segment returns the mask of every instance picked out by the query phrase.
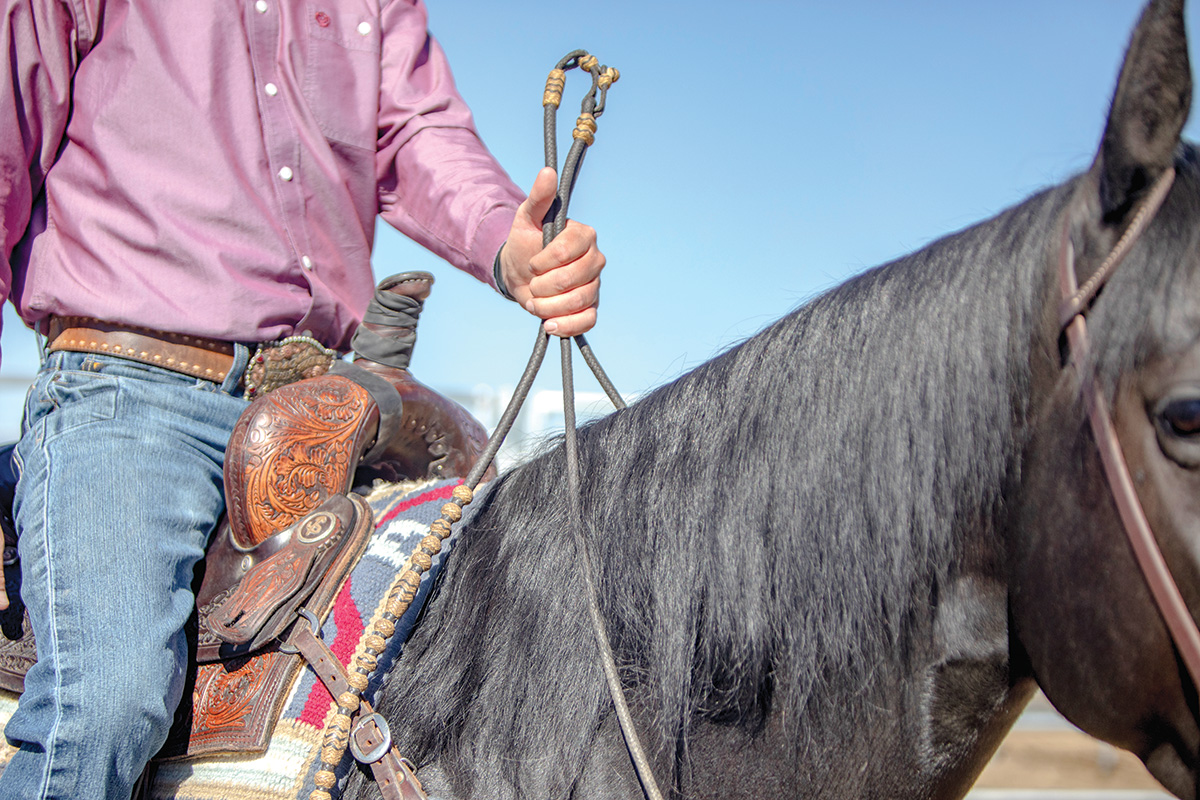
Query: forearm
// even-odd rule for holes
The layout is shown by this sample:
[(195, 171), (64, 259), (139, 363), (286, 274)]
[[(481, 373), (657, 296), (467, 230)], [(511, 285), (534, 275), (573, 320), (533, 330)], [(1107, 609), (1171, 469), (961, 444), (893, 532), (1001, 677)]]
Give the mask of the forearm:
[(478, 136), (471, 114), (457, 90), (444, 53), (427, 31), (427, 14), (423, 0), (390, 0), (382, 10), (381, 94), (378, 125), (377, 172), (381, 216), (391, 225), (457, 267), (492, 285), (493, 260), (511, 225), (516, 209), (525, 196), (491, 155)]
[(518, 207), (524, 196), (481, 143), (473, 130), (462, 128), (424, 128), (389, 160), (390, 174), (386, 183), (381, 183), (380, 208), (383, 219), (409, 237), (455, 266), (492, 286), (494, 259), (509, 232)]
[(382, 79), (377, 156), (380, 211), (385, 221), (452, 264), (494, 287), (499, 276), (508, 296), (545, 321), (547, 331), (569, 336), (586, 331), (595, 323), (600, 271), (605, 264), (592, 229), (573, 222), (543, 250), (541, 222), (555, 196), (555, 176), (551, 169), (540, 173), (528, 198), (511, 180), (479, 140), (470, 112), (456, 90), (444, 53), (426, 31), (427, 21), (423, 0), (393, 0), (385, 6), (382, 48)]

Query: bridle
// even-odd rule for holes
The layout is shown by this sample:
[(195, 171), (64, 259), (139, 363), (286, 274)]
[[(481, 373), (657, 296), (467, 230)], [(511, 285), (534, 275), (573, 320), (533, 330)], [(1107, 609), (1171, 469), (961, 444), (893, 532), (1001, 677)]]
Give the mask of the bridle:
[[(1137, 563), (1140, 568), (1172, 639), (1196, 686), (1200, 686), (1200, 630), (1185, 603), (1155, 539), (1133, 483), (1103, 391), (1095, 380), (1087, 380), (1084, 390), (1089, 422), (1101, 459), (1104, 472)], [(1065, 332), (1070, 358), (1077, 364), (1085, 363), (1090, 346), (1085, 315), (1100, 290), (1149, 225), (1162, 205), (1174, 181), (1174, 168), (1165, 171), (1154, 184), (1119, 240), (1100, 267), (1082, 286), (1078, 286), (1073, 245), (1070, 238), (1069, 221), (1065, 221), (1059, 254), (1058, 273), (1061, 301), (1059, 318), (1060, 330)]]

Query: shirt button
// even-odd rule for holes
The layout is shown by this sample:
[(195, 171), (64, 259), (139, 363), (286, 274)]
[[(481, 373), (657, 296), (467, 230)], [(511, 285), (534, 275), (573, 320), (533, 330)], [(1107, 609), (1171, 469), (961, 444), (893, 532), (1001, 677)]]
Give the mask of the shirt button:
[(309, 256), (305, 255), (301, 257), (301, 264), (304, 269), (309, 270), (313, 269), (313, 261)]
[(268, 10), (268, 3), (264, 0), (256, 0), (254, 7), (258, 13), (265, 14)]
[(366, 36), (370, 34), (372, 27), (369, 22), (364, 21), (358, 25), (357, 30), (362, 36)]
[(282, 180), (287, 181), (291, 181), (294, 175), (293, 171), (289, 166), (284, 166), (278, 171), (278, 175)]
[(264, 85), (264, 90), (267, 95), (273, 97), (277, 95), (278, 91), (278, 87), (273, 83), (268, 83)]

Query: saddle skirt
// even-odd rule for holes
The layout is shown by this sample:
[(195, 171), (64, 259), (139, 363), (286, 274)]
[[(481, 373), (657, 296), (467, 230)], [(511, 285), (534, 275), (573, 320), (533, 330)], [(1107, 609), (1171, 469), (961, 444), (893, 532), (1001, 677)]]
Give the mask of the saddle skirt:
[[(157, 758), (157, 778), (151, 797), (207, 797), (202, 791), (190, 796), (184, 786), (207, 773), (200, 757), (233, 756), (243, 771), (256, 763), (265, 773), (280, 768), (266, 783), (295, 783), (296, 797), (307, 796), (315, 769), (320, 737), (333, 698), (299, 656), (280, 652), (276, 638), (254, 645), (258, 633), (275, 627), (283, 634), (297, 617), (294, 607), (246, 625), (248, 643), (234, 646), (211, 634), (212, 620), (233, 628), (258, 613), (252, 604), (221, 604), (237, 592), (236, 581), (227, 591), (199, 591), (202, 627), (198, 640), (201, 664), (193, 666), (192, 702), (181, 706), (172, 735)], [(351, 504), (360, 513), (344, 530), (347, 541), (331, 556), (311, 546), (313, 571), (320, 565), (333, 565), (313, 587), (296, 592), (309, 598), (302, 605), (321, 621), (321, 636), (344, 665), (349, 665), (364, 630), (382, 610), (383, 596), (461, 479), (378, 486), (366, 497), (335, 503), (334, 512)], [(32, 634), (14, 638), (9, 631), (28, 632), (27, 617), (22, 625), (23, 609), (16, 603), (0, 617), (0, 681), (7, 690), (19, 692), (18, 676), (33, 663)], [(421, 578), (421, 589), (398, 625), (366, 697), (372, 698), (380, 678), (399, 654), (454, 543), (453, 535)], [(270, 558), (289, 551), (277, 547), (233, 566), (234, 573), (263, 564), (257, 572), (277, 580), (305, 583), (292, 563), (283, 568), (270, 568)], [(0, 726), (6, 721), (14, 706), (0, 697)], [(285, 769), (272, 754), (281, 749), (287, 753)], [(11, 748), (0, 752), (0, 767), (11, 755)], [(229, 560), (236, 551), (217, 554), (218, 559)], [(12, 570), (7, 579), (19, 581), (19, 570)], [(231, 565), (214, 563), (210, 568), (229, 569)], [(363, 524), (374, 518), (373, 531)]]

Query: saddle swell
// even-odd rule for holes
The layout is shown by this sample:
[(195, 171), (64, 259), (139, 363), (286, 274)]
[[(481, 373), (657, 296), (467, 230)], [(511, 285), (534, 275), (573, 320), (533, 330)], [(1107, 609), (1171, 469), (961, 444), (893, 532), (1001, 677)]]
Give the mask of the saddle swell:
[[(407, 369), (401, 370), (360, 359), (353, 363), (369, 373), (389, 380), (400, 396), (403, 406), (402, 419), (396, 432), (383, 446), (375, 448), (378, 457), (360, 464), (356, 479), (358, 485), (368, 485), (377, 480), (396, 482), (418, 478), (433, 479), (465, 476), (486, 447), (487, 435), (481, 424), (463, 407), (449, 400), (413, 378)], [(484, 480), (494, 477), (495, 472), (492, 468)]]
[(376, 431), (380, 417), (379, 406), (362, 385), (342, 375), (326, 375), (285, 385), (253, 401), (236, 423), (226, 450), (224, 476), (227, 515), (235, 544), (248, 551), (298, 521), (331, 496), (349, 491), (355, 469)]

